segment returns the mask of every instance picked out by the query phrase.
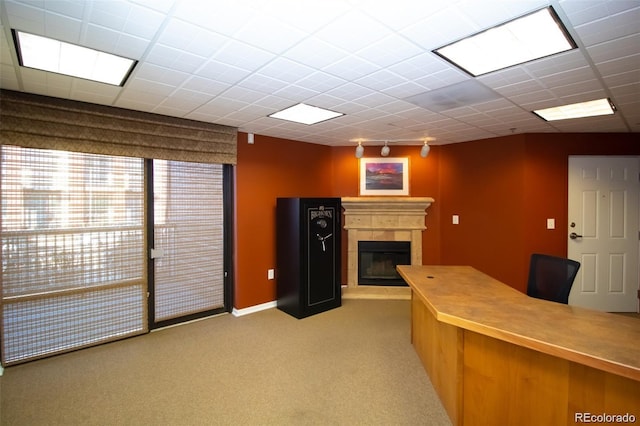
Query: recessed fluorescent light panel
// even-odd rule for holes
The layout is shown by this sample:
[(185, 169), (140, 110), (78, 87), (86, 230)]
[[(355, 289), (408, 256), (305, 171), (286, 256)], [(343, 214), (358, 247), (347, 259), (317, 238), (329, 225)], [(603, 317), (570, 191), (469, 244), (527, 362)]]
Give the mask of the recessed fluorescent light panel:
[(300, 103), (288, 108), (270, 115), (269, 117), (310, 125), (331, 119), (344, 115), (343, 113), (336, 112)]
[(573, 104), (532, 111), (537, 115), (547, 121), (552, 121), (579, 118), (598, 116), (605, 115), (610, 115), (615, 113), (615, 108), (608, 98)]
[(577, 46), (556, 14), (552, 7), (548, 7), (495, 27), (435, 50), (435, 53), (473, 76), (477, 76), (576, 48)]
[(21, 66), (52, 72), (118, 86), (122, 86), (135, 65), (136, 61), (72, 44), (20, 31), (13, 30), (13, 35)]

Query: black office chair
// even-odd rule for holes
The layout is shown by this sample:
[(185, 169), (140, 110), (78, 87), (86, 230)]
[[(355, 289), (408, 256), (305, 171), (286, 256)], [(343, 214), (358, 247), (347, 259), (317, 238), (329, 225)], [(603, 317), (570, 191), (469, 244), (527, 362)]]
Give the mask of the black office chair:
[(549, 255), (539, 254), (531, 254), (527, 291), (529, 296), (565, 304), (568, 304), (568, 297), (575, 278), (580, 267), (580, 263), (573, 260)]

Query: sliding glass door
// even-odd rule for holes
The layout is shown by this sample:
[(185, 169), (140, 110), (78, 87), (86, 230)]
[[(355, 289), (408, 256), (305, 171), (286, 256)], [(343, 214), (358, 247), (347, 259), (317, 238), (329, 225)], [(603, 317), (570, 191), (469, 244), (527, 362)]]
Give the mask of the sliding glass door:
[(153, 160), (153, 230), (152, 251), (153, 273), (151, 297), (153, 327), (161, 326), (179, 319), (198, 317), (224, 309), (225, 283), (224, 252), (224, 220), (223, 165)]
[(6, 366), (143, 333), (152, 328), (228, 310), (231, 305), (226, 268), (225, 212), (229, 205), (229, 166), (109, 156), (6, 146), (1, 146), (0, 189), (2, 217), (1, 221), (0, 334), (2, 364)]

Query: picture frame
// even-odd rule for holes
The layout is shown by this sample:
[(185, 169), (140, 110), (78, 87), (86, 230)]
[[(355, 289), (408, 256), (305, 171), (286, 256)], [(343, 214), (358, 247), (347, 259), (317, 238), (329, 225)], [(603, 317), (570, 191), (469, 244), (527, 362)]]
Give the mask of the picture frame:
[(369, 195), (405, 196), (409, 195), (409, 158), (360, 158), (360, 195), (366, 196)]

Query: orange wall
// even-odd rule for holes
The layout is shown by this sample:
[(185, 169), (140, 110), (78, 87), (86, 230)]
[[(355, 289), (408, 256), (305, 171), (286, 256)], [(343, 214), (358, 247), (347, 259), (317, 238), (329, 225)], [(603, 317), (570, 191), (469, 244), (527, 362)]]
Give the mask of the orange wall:
[(267, 280), (267, 270), (276, 267), (275, 252), (275, 215), (276, 197), (319, 197), (332, 196), (332, 156), (330, 147), (321, 145), (296, 142), (255, 135), (253, 145), (247, 144), (247, 133), (238, 133), (238, 155), (236, 171), (236, 269), (234, 303), (235, 308), (244, 308), (276, 300), (275, 280)]
[[(441, 247), (443, 264), (471, 265), (506, 283), (516, 282), (519, 275), (521, 264), (512, 262), (513, 253), (519, 253), (524, 250), (523, 219), (524, 179), (523, 165), (524, 138), (519, 136), (486, 140), (481, 143), (473, 142), (442, 146), (439, 181), (442, 195), (441, 208)], [(452, 215), (459, 215), (459, 225), (452, 224)]]
[[(391, 146), (391, 156), (408, 157), (410, 161), (410, 196), (432, 196), (436, 201), (427, 211), (426, 230), (423, 234), (423, 262), (434, 264), (468, 264), (520, 290), (525, 291), (529, 257), (532, 252), (566, 255), (568, 229), (567, 208), (568, 155), (640, 155), (640, 145), (635, 134), (527, 134), (433, 147), (427, 159), (419, 157), (419, 146)], [(275, 199), (280, 196), (358, 196), (358, 161), (354, 155), (355, 147), (331, 147), (272, 138), (255, 135), (255, 145), (246, 144), (246, 134), (238, 133), (238, 164), (236, 168), (236, 190), (237, 264), (235, 308), (243, 308), (273, 301), (275, 297), (275, 281), (267, 281), (267, 269), (275, 267)], [(365, 147), (365, 157), (378, 157), (380, 147)], [(546, 230), (546, 218), (556, 218), (556, 230)], [(346, 257), (343, 249), (343, 282), (346, 282)], [(452, 214), (460, 215), (460, 225), (452, 225)], [(346, 233), (343, 233), (343, 247), (346, 247)]]
[[(537, 252), (566, 256), (568, 231), (568, 159), (570, 155), (640, 155), (640, 144), (634, 134), (526, 134), (442, 146), (439, 178), (442, 197), (441, 246), (442, 264), (468, 264), (521, 291), (526, 291), (529, 258), (532, 253)], [(556, 230), (546, 230), (546, 218), (555, 218)], [(460, 214), (460, 225), (451, 225), (451, 214)]]

